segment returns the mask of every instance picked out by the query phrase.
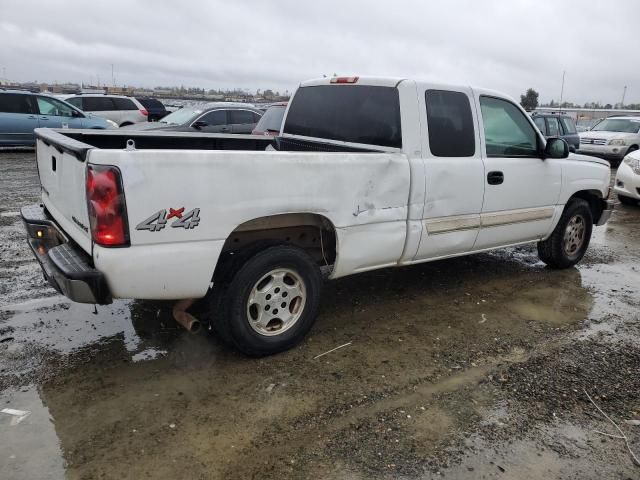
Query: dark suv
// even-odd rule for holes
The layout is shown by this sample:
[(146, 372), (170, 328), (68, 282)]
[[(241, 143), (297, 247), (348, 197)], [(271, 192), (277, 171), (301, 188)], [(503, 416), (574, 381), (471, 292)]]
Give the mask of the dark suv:
[(144, 106), (148, 113), (148, 122), (156, 122), (163, 118), (169, 113), (166, 109), (162, 102), (154, 98), (144, 97), (136, 97), (136, 101), (137, 100)]
[(566, 115), (548, 113), (534, 113), (532, 117), (536, 125), (545, 137), (560, 137), (567, 141), (570, 152), (576, 152), (580, 146), (580, 138), (577, 132), (575, 122), (570, 116)]

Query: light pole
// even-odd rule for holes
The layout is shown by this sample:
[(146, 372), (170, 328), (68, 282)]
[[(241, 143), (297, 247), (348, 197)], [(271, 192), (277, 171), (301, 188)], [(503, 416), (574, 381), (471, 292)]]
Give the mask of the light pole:
[(566, 71), (563, 71), (562, 81), (560, 99), (560, 112), (562, 112), (563, 96), (564, 87), (565, 79), (565, 75)]

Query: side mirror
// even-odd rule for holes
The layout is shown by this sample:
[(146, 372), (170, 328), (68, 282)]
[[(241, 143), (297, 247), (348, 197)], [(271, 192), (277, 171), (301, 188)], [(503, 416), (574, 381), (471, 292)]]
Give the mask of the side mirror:
[(78, 118), (82, 118), (85, 116), (82, 113), (76, 110), (72, 110), (72, 117)]
[(558, 159), (567, 158), (569, 155), (569, 145), (564, 139), (556, 137), (547, 138), (547, 142), (543, 154), (543, 159), (550, 158), (554, 158)]
[(208, 126), (207, 122), (200, 120), (198, 120), (191, 125), (192, 127), (199, 130), (200, 129), (204, 127)]

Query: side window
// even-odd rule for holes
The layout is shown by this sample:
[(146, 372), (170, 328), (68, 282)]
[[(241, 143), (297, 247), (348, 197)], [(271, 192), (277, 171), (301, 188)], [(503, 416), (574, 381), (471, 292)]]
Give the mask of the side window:
[(548, 117), (547, 119), (548, 127), (548, 136), (556, 136), (561, 135), (559, 123), (557, 118), (552, 117)]
[(0, 113), (33, 114), (33, 110), (29, 95), (6, 93), (0, 93)]
[(136, 110), (138, 109), (134, 102), (130, 99), (127, 98), (113, 97), (111, 99), (114, 103), (117, 111), (118, 110)]
[(480, 104), (483, 121), (487, 156), (492, 157), (538, 157), (538, 152), (536, 131), (519, 108), (508, 101), (492, 97), (480, 96)]
[(430, 149), (433, 155), (440, 157), (468, 157), (475, 155), (475, 132), (469, 99), (465, 93), (440, 90), (427, 90), (425, 94), (429, 136)]
[(546, 126), (544, 117), (539, 117), (539, 116), (534, 118), (534, 122), (536, 125), (540, 130), (542, 134), (546, 136), (547, 134)]
[(224, 110), (216, 110), (209, 112), (200, 118), (198, 120), (206, 122), (209, 126), (226, 125), (227, 123), (227, 112)]
[(106, 97), (83, 97), (84, 111), (112, 111), (116, 110), (115, 106), (110, 98)]
[(560, 121), (563, 127), (565, 134), (576, 134), (577, 132), (575, 125), (575, 124), (572, 118), (564, 117), (560, 117)]
[(38, 96), (37, 101), (39, 112), (42, 115), (60, 116), (67, 117), (73, 117), (73, 109), (67, 105), (57, 100), (50, 98)]
[(253, 112), (245, 110), (229, 110), (230, 118), (230, 124), (251, 124), (255, 123), (253, 115)]
[(80, 97), (74, 97), (66, 100), (67, 103), (69, 103), (82, 110), (83, 109), (82, 104), (82, 98)]

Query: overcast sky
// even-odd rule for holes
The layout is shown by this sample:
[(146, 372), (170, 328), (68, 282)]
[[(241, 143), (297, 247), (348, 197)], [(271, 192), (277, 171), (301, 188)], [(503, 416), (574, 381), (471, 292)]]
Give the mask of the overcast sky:
[(625, 103), (640, 103), (640, 1), (555, 0), (341, 1), (239, 1), (147, 1), (111, 0), (103, 2), (0, 0), (0, 77), (21, 81), (96, 82), (111, 84), (111, 64), (115, 65), (115, 83), (141, 86), (180, 85), (209, 88), (294, 89), (301, 80), (330, 74), (390, 75), (488, 87), (518, 97), (528, 86), (540, 91), (540, 101), (559, 100), (563, 70), (566, 74), (564, 100), (575, 102), (597, 101), (613, 104), (620, 101), (625, 84), (628, 88)]

